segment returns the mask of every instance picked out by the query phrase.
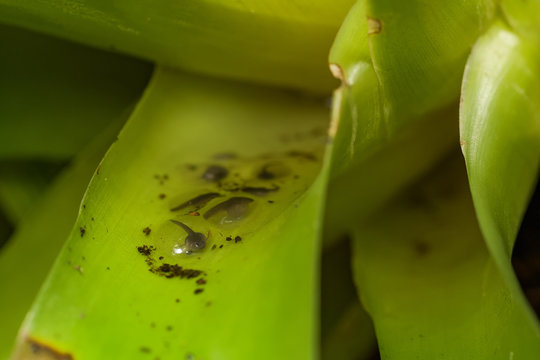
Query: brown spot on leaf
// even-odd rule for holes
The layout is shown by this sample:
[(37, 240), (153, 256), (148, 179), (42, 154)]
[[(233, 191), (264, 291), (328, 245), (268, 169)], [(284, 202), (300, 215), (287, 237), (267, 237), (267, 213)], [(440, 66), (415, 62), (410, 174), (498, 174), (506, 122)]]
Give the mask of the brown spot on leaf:
[(49, 345), (31, 338), (27, 338), (23, 346), (16, 353), (14, 357), (16, 359), (21, 359), (56, 360), (74, 360), (74, 357), (70, 354), (66, 352), (63, 352)]
[(329, 66), (331, 72), (334, 77), (342, 81), (343, 83), (345, 80), (344, 73), (340, 65), (334, 63), (330, 63)]
[(368, 26), (368, 33), (369, 35), (378, 34), (382, 31), (382, 24), (380, 20), (368, 16), (367, 18)]

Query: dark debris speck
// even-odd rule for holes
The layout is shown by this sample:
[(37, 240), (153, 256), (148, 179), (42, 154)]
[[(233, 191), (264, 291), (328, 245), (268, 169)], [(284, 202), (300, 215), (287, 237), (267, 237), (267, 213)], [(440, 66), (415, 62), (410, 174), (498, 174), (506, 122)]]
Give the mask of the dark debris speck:
[(202, 273), (202, 271), (193, 269), (185, 269), (177, 264), (172, 264), (164, 263), (158, 267), (150, 269), (150, 271), (160, 276), (163, 276), (167, 278), (172, 278), (176, 277), (189, 279), (199, 277)]
[(203, 278), (199, 278), (196, 282), (197, 284), (202, 285), (206, 284), (207, 283), (205, 279)]
[(81, 238), (85, 235), (86, 231), (87, 230), (83, 227), (80, 227), (80, 234)]
[(194, 294), (199, 294), (203, 292), (204, 290), (205, 289), (201, 289), (199, 288), (200, 289), (195, 289), (194, 292)]
[(142, 245), (143, 246), (138, 246), (137, 249), (139, 253), (146, 256), (150, 256), (153, 250), (154, 252), (155, 248), (154, 246)]
[(237, 243), (241, 241), (243, 239), (239, 236), (236, 236), (235, 239), (235, 243)]
[(141, 231), (147, 236), (151, 233), (151, 229), (148, 227), (146, 227)]

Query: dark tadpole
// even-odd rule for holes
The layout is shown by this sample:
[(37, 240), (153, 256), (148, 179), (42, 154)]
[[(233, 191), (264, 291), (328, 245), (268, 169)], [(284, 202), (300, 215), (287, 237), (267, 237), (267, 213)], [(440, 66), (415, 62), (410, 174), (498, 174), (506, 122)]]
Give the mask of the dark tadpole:
[(258, 178), (262, 180), (270, 180), (280, 178), (288, 175), (290, 172), (289, 168), (283, 164), (279, 162), (269, 162), (263, 166), (257, 175)]
[(210, 201), (217, 197), (223, 196), (222, 195), (218, 193), (212, 192), (213, 193), (208, 193), (200, 195), (185, 202), (175, 207), (170, 209), (170, 211), (176, 211), (181, 210), (185, 208), (192, 207), (199, 209), (203, 207)]
[(206, 245), (206, 237), (203, 233), (195, 232), (193, 230), (183, 223), (174, 219), (170, 219), (171, 222), (183, 228), (187, 235), (185, 239), (185, 249), (190, 252), (199, 250), (203, 249)]
[(278, 191), (279, 190), (279, 186), (275, 185), (274, 184), (272, 188), (258, 187), (245, 187), (241, 188), (241, 191), (256, 196), (260, 196), (262, 197), (267, 195), (272, 192)]
[(244, 197), (233, 197), (229, 199), (218, 204), (209, 210), (204, 214), (204, 218), (207, 219), (221, 212), (226, 212), (230, 220), (239, 220), (248, 212), (249, 206), (254, 200), (250, 198)]
[(202, 177), (204, 179), (211, 182), (215, 182), (219, 181), (223, 179), (228, 176), (228, 171), (225, 167), (218, 165), (210, 165), (203, 174)]

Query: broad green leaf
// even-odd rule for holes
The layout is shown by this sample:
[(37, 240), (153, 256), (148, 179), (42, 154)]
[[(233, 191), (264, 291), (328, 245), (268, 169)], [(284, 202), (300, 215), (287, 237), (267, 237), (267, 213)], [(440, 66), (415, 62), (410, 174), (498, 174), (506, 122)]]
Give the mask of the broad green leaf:
[(13, 161), (5, 160), (0, 162), (0, 207), (9, 218), (11, 222), (15, 224), (25, 216), (29, 209), (33, 208), (64, 164), (60, 162), (26, 161)]
[[(316, 357), (318, 330), (317, 316), (319, 237), (326, 171), (321, 165), (325, 145), (328, 110), (319, 102), (290, 93), (190, 76), (159, 68), (139, 105), (101, 164), (88, 189), (75, 227), (21, 330), (15, 359), (31, 359), (54, 350), (78, 359), (126, 358), (197, 359), (272, 359), (279, 358), (310, 359)], [(206, 238), (206, 247), (189, 255), (185, 253), (186, 230), (169, 219), (181, 222)], [(208, 193), (219, 193), (219, 197), (206, 196), (207, 204), (195, 198)], [(245, 199), (226, 207), (234, 197)]]
[[(325, 245), (329, 245), (336, 241), (357, 222), (368, 217), (377, 207), (381, 206), (407, 184), (412, 182), (439, 161), (457, 141), (457, 103), (444, 107), (435, 107), (421, 116), (408, 119), (407, 126), (402, 126), (406, 116), (390, 118), (384, 109), (384, 93), (372, 64), (368, 36), (369, 23), (366, 14), (366, 1), (361, 0), (353, 7), (339, 32), (330, 54), (330, 66), (334, 74), (342, 80), (342, 85), (334, 94), (331, 132), (335, 134), (332, 158), (332, 180), (329, 192), (325, 228)], [(391, 56), (399, 56), (397, 52)]]
[(327, 69), (326, 58), (335, 34), (354, 0), (300, 0), (292, 2), (288, 0), (259, 1), (197, 0), (163, 0), (158, 2), (150, 0), (134, 1), (84, 0), (49, 1), (33, 0), (0, 0), (0, 21), (27, 27), (105, 49), (113, 49), (170, 66), (179, 67), (195, 72), (283, 86), (304, 88), (327, 93), (336, 86)]
[(0, 58), (0, 158), (48, 158), (65, 159), (71, 157), (81, 150), (114, 119), (119, 118), (139, 97), (149, 77), (151, 70), (150, 65), (137, 60), (96, 50), (16, 28), (0, 25), (0, 43), (3, 49)]
[(382, 359), (482, 359), (505, 360), (512, 359), (535, 360), (540, 354), (540, 335), (530, 320), (530, 313), (506, 282), (494, 260), (486, 248), (477, 224), (464, 169), (459, 158), (455, 156), (431, 175), (395, 199), (369, 225), (358, 226), (354, 234), (354, 273), (362, 302), (373, 319)]
[(20, 220), (15, 233), (0, 251), (0, 311), (1, 324), (0, 329), (0, 359), (7, 359), (13, 347), (17, 332), (41, 285), (72, 228), (77, 216), (77, 212), (80, 202), (92, 175), (106, 150), (115, 138), (118, 131), (124, 121), (118, 120), (112, 122), (85, 150), (74, 159), (72, 164), (67, 167), (55, 180), (45, 193), (38, 199), (34, 201), (31, 207)]
[(476, 39), (490, 21), (496, 9), (494, 0), (435, 1), (367, 0), (368, 29), (371, 57), (381, 87), (385, 115), (391, 122), (398, 122), (390, 130), (394, 131), (412, 118), (453, 102), (458, 98), (464, 66), (468, 55)]
[(510, 261), (513, 245), (524, 213), (537, 181), (540, 157), (540, 86), (538, 82), (540, 75), (540, 52), (536, 44), (521, 38), (500, 22), (495, 24), (477, 43), (469, 60), (464, 80), (461, 110), (461, 146), (465, 157), (471, 190), (479, 220), (487, 245), (508, 285), (513, 287), (515, 297), (525, 304), (511, 267)]

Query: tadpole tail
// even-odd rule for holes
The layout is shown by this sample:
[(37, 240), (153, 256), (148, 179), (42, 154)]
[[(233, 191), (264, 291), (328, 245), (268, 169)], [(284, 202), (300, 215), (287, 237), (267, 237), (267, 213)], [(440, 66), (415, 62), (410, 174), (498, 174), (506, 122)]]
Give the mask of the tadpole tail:
[(179, 221), (173, 219), (169, 219), (171, 222), (183, 228), (189, 236), (195, 232), (193, 230), (183, 223)]

